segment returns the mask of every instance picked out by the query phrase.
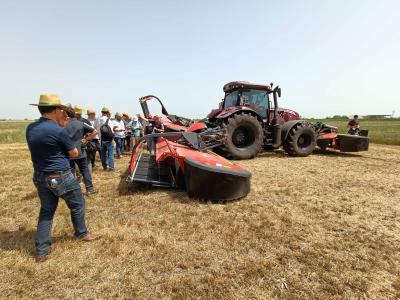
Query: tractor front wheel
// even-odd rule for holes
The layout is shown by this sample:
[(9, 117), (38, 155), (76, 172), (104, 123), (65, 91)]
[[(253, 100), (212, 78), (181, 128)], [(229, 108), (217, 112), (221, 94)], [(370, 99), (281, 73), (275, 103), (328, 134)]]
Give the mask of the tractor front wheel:
[(311, 126), (306, 123), (298, 123), (290, 129), (287, 137), (283, 143), (283, 147), (285, 151), (290, 156), (297, 156), (304, 157), (310, 155), (314, 150), (316, 146), (316, 134), (314, 130)]
[(226, 120), (224, 127), (227, 131), (227, 139), (226, 144), (221, 148), (222, 152), (226, 154), (225, 156), (232, 159), (249, 159), (255, 157), (261, 150), (263, 143), (263, 130), (261, 125), (257, 118), (249, 114), (242, 113), (233, 116)]

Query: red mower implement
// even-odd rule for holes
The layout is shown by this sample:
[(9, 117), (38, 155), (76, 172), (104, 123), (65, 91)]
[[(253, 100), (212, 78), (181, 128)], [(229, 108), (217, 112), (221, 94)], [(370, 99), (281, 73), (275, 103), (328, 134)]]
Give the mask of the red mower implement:
[[(185, 189), (190, 197), (214, 200), (232, 200), (246, 196), (250, 189), (250, 172), (209, 150), (224, 143), (225, 133), (220, 129), (204, 131), (200, 133), (188, 132), (171, 132), (146, 135), (137, 142), (133, 148), (127, 181), (145, 183), (154, 186)], [(144, 143), (151, 149), (155, 149), (155, 153), (149, 154)]]

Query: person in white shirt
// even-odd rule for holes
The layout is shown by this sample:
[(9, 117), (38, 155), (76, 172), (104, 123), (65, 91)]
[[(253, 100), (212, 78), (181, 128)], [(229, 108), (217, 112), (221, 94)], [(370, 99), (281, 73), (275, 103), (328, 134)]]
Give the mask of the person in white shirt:
[(125, 136), (125, 124), (123, 120), (122, 119), (122, 114), (118, 112), (115, 115), (115, 119), (114, 119), (112, 127), (114, 132), (114, 139), (116, 146), (117, 159), (121, 158), (121, 155), (123, 151), (123, 148)]
[(95, 127), (99, 134), (101, 142), (101, 159), (104, 172), (105, 171), (115, 171), (114, 160), (114, 149), (113, 138), (109, 139), (102, 137), (101, 132), (101, 127), (108, 122), (111, 131), (113, 130), (113, 126), (112, 122), (110, 118), (111, 114), (107, 107), (103, 107), (101, 111), (102, 112), (102, 116), (96, 119), (95, 123)]
[[(88, 156), (88, 164), (91, 163), (93, 169), (97, 166), (95, 164), (96, 152), (98, 151), (101, 158), (101, 153), (100, 140), (99, 133), (97, 133), (92, 139), (92, 140), (88, 142), (87, 152)], [(95, 111), (92, 109), (87, 109), (88, 120), (93, 127), (96, 128), (96, 120)], [(97, 128), (96, 131), (99, 132), (99, 128)], [(91, 145), (88, 144), (91, 143)]]

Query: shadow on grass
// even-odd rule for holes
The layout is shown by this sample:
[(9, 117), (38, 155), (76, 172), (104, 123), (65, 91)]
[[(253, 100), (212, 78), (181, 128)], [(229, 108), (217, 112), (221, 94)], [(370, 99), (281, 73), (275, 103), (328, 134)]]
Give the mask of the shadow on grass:
[(362, 152), (351, 153), (347, 152), (342, 152), (334, 150), (327, 150), (315, 149), (312, 155), (322, 156), (341, 157), (361, 158), (365, 158), (362, 154)]
[(38, 197), (38, 195), (36, 189), (34, 189), (34, 190), (28, 193), (20, 199), (25, 200), (30, 200), (34, 198)]
[[(18, 229), (20, 230), (4, 231), (0, 231), (0, 250), (7, 251), (11, 251), (16, 250), (28, 253), (35, 256), (35, 242), (36, 230), (30, 230)], [(78, 240), (73, 236), (67, 235), (58, 236), (52, 237), (52, 243), (60, 243), (68, 241), (73, 241)]]
[(139, 194), (147, 194), (152, 193), (156, 194), (160, 192), (164, 192), (168, 194), (173, 201), (178, 202), (182, 204), (191, 204), (195, 203), (202, 204), (226, 204), (235, 202), (241, 200), (238, 199), (227, 201), (209, 200), (197, 198), (190, 198), (187, 194), (185, 190), (174, 188), (168, 188), (154, 187), (149, 184), (135, 182), (131, 183), (126, 182), (126, 179), (129, 173), (129, 170), (127, 170), (122, 174), (120, 176), (120, 181), (118, 185), (118, 192), (120, 196), (123, 196)]
[[(345, 152), (341, 152), (333, 150), (322, 150), (318, 148), (316, 148), (311, 155), (321, 156), (342, 157), (365, 158), (362, 154), (362, 152), (354, 153)], [(280, 158), (280, 159), (284, 158), (288, 159), (297, 158), (303, 158), (301, 157), (292, 157), (285, 153), (285, 151), (281, 149), (278, 149), (274, 150), (263, 150), (259, 153), (258, 153), (256, 158), (260, 157), (261, 158)], [(240, 164), (240, 160), (235, 160), (233, 161)]]
[(16, 230), (14, 231), (0, 231), (0, 249), (6, 251), (18, 250), (34, 254), (34, 241), (36, 233), (36, 230)]
[(258, 155), (257, 153), (257, 157), (270, 158), (285, 158), (290, 157), (282, 150), (278, 149), (276, 150), (262, 150)]

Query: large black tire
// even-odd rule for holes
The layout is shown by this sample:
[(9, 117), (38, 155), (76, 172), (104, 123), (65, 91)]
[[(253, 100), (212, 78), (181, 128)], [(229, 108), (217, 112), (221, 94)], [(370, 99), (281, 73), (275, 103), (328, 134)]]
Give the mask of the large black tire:
[(255, 157), (260, 151), (262, 147), (264, 138), (263, 129), (260, 123), (256, 117), (249, 114), (241, 113), (230, 117), (224, 122), (223, 126), (227, 131), (227, 140), (225, 145), (221, 149), (224, 156), (230, 159), (249, 159)]
[(291, 128), (286, 138), (283, 142), (283, 147), (285, 151), (290, 156), (295, 156), (304, 157), (310, 155), (314, 150), (316, 146), (316, 134), (313, 128), (309, 124), (305, 123), (299, 123)]

